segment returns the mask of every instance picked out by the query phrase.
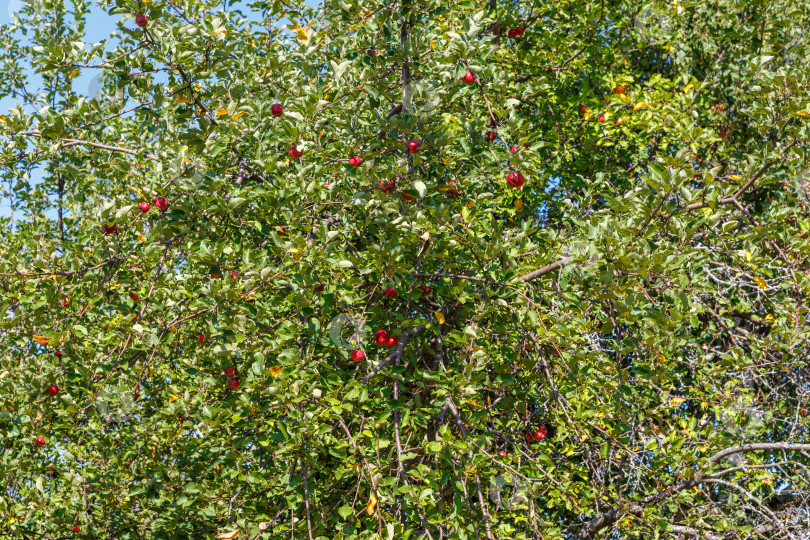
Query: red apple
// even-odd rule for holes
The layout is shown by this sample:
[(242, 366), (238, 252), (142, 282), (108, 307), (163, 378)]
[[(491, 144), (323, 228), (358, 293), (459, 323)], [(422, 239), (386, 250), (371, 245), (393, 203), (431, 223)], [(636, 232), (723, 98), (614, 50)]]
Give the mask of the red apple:
[(213, 273), (209, 276), (213, 279), (217, 279), (222, 277), (220, 273)]
[(464, 83), (465, 84), (470, 85), (475, 83), (476, 79), (474, 73), (468, 70), (464, 75), (462, 79)]
[(116, 230), (116, 224), (104, 224), (103, 227), (105, 234), (113, 234)]
[(624, 94), (626, 89), (624, 85), (616, 85), (618, 86), (614, 87), (613, 92), (616, 95), (620, 95)]
[(81, 530), (81, 529), (80, 525), (76, 524), (71, 528), (71, 532), (75, 533), (79, 533)]
[(426, 296), (431, 294), (432, 292), (432, 288), (428, 286), (423, 285), (419, 285), (420, 290), (421, 290), (423, 295)]
[(534, 440), (534, 432), (528, 432), (525, 434), (525, 438), (527, 442), (533, 442)]
[(239, 272), (235, 270), (233, 270), (229, 272), (229, 275), (230, 279), (235, 280), (239, 278)]
[(362, 163), (362, 159), (358, 156), (354, 156), (349, 159), (349, 165), (353, 166), (354, 167), (358, 167)]
[(63, 355), (64, 354), (60, 351), (55, 351), (54, 355), (59, 359), (61, 359)]
[(390, 286), (385, 289), (383, 295), (393, 299), (397, 297), (397, 292), (395, 288), (391, 286)]
[(490, 141), (492, 141), (496, 140), (497, 136), (497, 133), (495, 132), (489, 132), (488, 137)]
[(507, 455), (508, 454), (504, 451), (502, 450), (498, 452), (498, 455), (502, 457), (506, 457)]
[(146, 213), (151, 209), (151, 205), (147, 202), (143, 202), (139, 204), (139, 208), (141, 213)]
[(224, 374), (228, 377), (234, 377), (236, 370), (235, 366), (231, 365), (231, 366), (224, 369)]
[(414, 154), (418, 153), (422, 144), (419, 140), (418, 140), (413, 139), (408, 142), (408, 147), (410, 152)]
[(539, 441), (541, 441), (545, 439), (547, 435), (548, 431), (547, 427), (545, 425), (541, 425), (533, 434), (534, 440)]
[(614, 120), (613, 124), (614, 126), (618, 125), (619, 122), (617, 118), (616, 120)]
[(317, 292), (323, 292), (325, 287), (324, 284), (320, 283), (318, 284), (316, 284), (315, 287), (314, 287)]
[(387, 343), (388, 335), (385, 330), (378, 330), (375, 337), (374, 344), (378, 346), (385, 346)]
[(273, 116), (278, 117), (282, 115), (283, 111), (283, 106), (280, 104), (276, 103), (271, 106), (271, 112)]
[(381, 180), (379, 185), (382, 192), (390, 194), (391, 193), (393, 193), (394, 187), (394, 182), (392, 181)]
[(45, 437), (37, 436), (34, 441), (34, 445), (39, 448), (43, 447), (46, 443)]
[(137, 398), (140, 396), (140, 391), (139, 387), (136, 387), (134, 391), (134, 397)]
[(233, 378), (228, 381), (228, 385), (232, 390), (236, 390), (239, 388), (240, 384), (239, 380), (235, 378)]
[(203, 334), (199, 334), (197, 337), (197, 341), (200, 343), (204, 343), (206, 339), (206, 336)]
[(168, 205), (168, 201), (165, 197), (161, 197), (157, 196), (159, 197), (155, 197), (154, 202), (155, 206), (163, 212), (167, 211)]
[(405, 191), (402, 191), (402, 196), (405, 200), (410, 201), (414, 200), (414, 197), (407, 195)]
[(303, 153), (303, 151), (298, 150), (296, 146), (294, 144), (288, 151), (288, 153), (292, 158), (297, 159), (302, 157)]
[(359, 350), (355, 350), (351, 355), (351, 359), (355, 362), (359, 362), (362, 361), (365, 357), (365, 352), (361, 349), (357, 349)]
[(517, 144), (516, 144), (511, 147), (511, 152), (512, 154), (516, 154), (519, 148)]
[(51, 384), (47, 389), (48, 392), (51, 397), (55, 396), (58, 394), (59, 390), (58, 386), (54, 384)]
[(523, 344), (525, 350), (529, 351), (533, 349), (533, 345), (531, 341), (525, 339)]
[(513, 38), (519, 37), (523, 35), (525, 31), (524, 27), (520, 26), (513, 28), (508, 31), (508, 37)]
[(599, 122), (602, 123), (606, 122), (605, 121), (605, 116), (603, 115), (602, 114), (599, 118)]
[(585, 106), (581, 106), (580, 111), (580, 112), (584, 114), (586, 111), (587, 113), (587, 107)]
[(143, 14), (138, 14), (135, 19), (136, 25), (142, 28), (144, 28), (147, 26), (148, 22), (147, 16)]
[(507, 183), (513, 187), (518, 188), (522, 187), (525, 181), (525, 179), (520, 172), (510, 172), (507, 177)]
[(137, 301), (139, 300), (139, 296), (135, 293), (130, 291), (129, 296), (133, 301)]
[(62, 307), (67, 308), (69, 307), (69, 299), (67, 298), (63, 298), (61, 301), (61, 303)]
[(286, 233), (284, 229), (282, 228), (280, 228), (276, 230), (276, 234), (280, 237), (282, 237), (286, 236)]
[(393, 336), (389, 337), (386, 343), (387, 347), (390, 348), (396, 347), (398, 344), (398, 338)]

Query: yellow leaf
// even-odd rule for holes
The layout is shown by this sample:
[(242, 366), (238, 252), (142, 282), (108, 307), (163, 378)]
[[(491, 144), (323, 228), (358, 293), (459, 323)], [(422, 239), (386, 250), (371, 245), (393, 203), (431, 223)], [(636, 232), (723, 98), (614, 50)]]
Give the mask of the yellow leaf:
[(752, 260), (752, 256), (751, 253), (747, 250), (742, 250), (738, 252), (738, 253), (742, 256), (749, 262), (753, 261)]
[(521, 211), (522, 210), (524, 205), (522, 200), (520, 199), (516, 199), (514, 202), (514, 206), (517, 211)]
[(636, 111), (645, 107), (646, 107), (646, 103), (642, 101), (635, 104), (633, 110)]
[(368, 502), (366, 507), (366, 511), (369, 515), (373, 515), (374, 512), (377, 504), (377, 499), (374, 494), (371, 494)]
[(735, 182), (739, 182), (741, 179), (742, 178), (738, 175), (731, 175), (730, 174), (729, 179)]
[(148, 241), (146, 236), (144, 235), (139, 235), (137, 239), (138, 239), (138, 241), (142, 243), (146, 243)]
[(472, 208), (474, 206), (475, 202), (474, 200), (470, 200), (467, 204), (467, 208)]
[(773, 318), (772, 314), (769, 314), (765, 317), (764, 322), (769, 323), (769, 324), (773, 322), (774, 318)]
[(198, 91), (200, 91), (201, 90), (203, 86), (202, 82), (197, 82), (195, 85), (195, 89)]
[(218, 116), (227, 115), (229, 111), (226, 109), (220, 109), (215, 112), (216, 116)]
[(167, 329), (172, 332), (176, 332), (177, 331), (177, 327), (175, 326), (171, 326)]
[(698, 450), (702, 452), (704, 452), (709, 448), (705, 445), (702, 445), (698, 447)]
[(444, 324), (445, 322), (445, 318), (444, 314), (439, 311), (434, 311), (434, 314), (439, 324)]
[(187, 96), (183, 95), (179, 95), (175, 97), (175, 101), (180, 104), (188, 102), (188, 100)]
[(274, 366), (269, 368), (269, 370), (272, 375), (277, 378), (282, 370), (282, 366)]
[(33, 340), (37, 342), (41, 345), (46, 345), (50, 343), (51, 339), (45, 336), (35, 335), (34, 334), (33, 339)]
[(171, 403), (179, 399), (179, 396), (177, 395), (173, 395), (169, 398), (168, 402)]
[(767, 288), (767, 284), (765, 280), (757, 276), (756, 275), (753, 279), (757, 284), (758, 285), (764, 290)]
[(797, 112), (797, 115), (802, 116), (806, 116), (804, 117), (810, 116), (810, 113), (807, 112), (802, 110)]
[(71, 81), (72, 81), (73, 78), (79, 74), (79, 70), (78, 69), (74, 69), (73, 72), (72, 70), (68, 76), (68, 80)]
[(222, 533), (216, 536), (216, 538), (223, 540), (229, 540), (233, 539), (237, 537), (240, 531), (239, 530), (235, 530), (235, 531), (227, 533)]
[(236, 120), (242, 116), (246, 114), (246, 111), (239, 111), (232, 116), (231, 121), (235, 121)]
[(0, 121), (5, 122), (6, 122), (6, 116), (2, 115), (0, 115)]
[(673, 406), (677, 406), (685, 402), (686, 400), (683, 398), (672, 398), (671, 403)]
[(437, 48), (433, 40), (430, 40), (430, 45), (431, 49), (435, 49)]

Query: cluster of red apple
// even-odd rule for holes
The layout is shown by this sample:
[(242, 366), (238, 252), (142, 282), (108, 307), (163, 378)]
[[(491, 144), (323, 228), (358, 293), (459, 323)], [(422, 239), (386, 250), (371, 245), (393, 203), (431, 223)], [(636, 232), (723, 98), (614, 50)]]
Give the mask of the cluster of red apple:
[(398, 338), (394, 335), (389, 336), (386, 330), (381, 329), (376, 332), (374, 343), (377, 346), (382, 347), (386, 346), (389, 348), (397, 347), (398, 343)]
[(525, 27), (519, 26), (509, 30), (507, 33), (508, 37), (513, 39), (519, 37), (523, 35), (525, 31)]
[(527, 442), (537, 442), (541, 441), (545, 439), (548, 433), (548, 429), (545, 424), (538, 427), (535, 431), (531, 431), (525, 434), (525, 438)]
[[(167, 198), (158, 196), (154, 198), (154, 204), (161, 212), (165, 212), (168, 208), (169, 204)], [(112, 234), (116, 232), (117, 228), (115, 223), (108, 224), (104, 223), (103, 228), (105, 234)], [(146, 202), (139, 203), (139, 209), (142, 214), (147, 213), (151, 209), (151, 205)]]
[[(240, 382), (236, 376), (236, 369), (234, 365), (231, 365), (223, 370), (224, 374), (229, 378), (228, 383), (228, 387), (233, 390), (237, 390), (240, 386)], [(204, 336), (202, 336), (204, 340)]]

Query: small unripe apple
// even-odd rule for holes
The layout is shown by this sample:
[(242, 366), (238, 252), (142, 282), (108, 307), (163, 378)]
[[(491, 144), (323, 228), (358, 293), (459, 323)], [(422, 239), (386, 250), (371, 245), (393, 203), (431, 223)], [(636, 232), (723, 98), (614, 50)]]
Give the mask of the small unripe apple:
[(45, 437), (39, 436), (37, 437), (36, 437), (34, 441), (34, 445), (39, 448), (43, 447), (46, 443)]
[(297, 159), (303, 156), (303, 151), (298, 150), (296, 146), (294, 144), (288, 151), (288, 153), (292, 158)]
[(116, 230), (116, 224), (104, 224), (103, 227), (105, 234), (113, 234)]
[(407, 201), (411, 201), (415, 198), (409, 195), (404, 191), (401, 192), (403, 198)]
[(79, 533), (81, 530), (81, 529), (80, 525), (76, 524), (71, 528), (71, 532), (75, 533)]
[(228, 381), (228, 385), (232, 390), (236, 390), (239, 388), (240, 384), (239, 380), (235, 378), (233, 378)]
[(492, 141), (496, 140), (497, 136), (497, 133), (495, 132), (489, 132), (488, 137), (490, 141)]
[(419, 152), (422, 144), (419, 140), (418, 140), (413, 139), (408, 142), (408, 148), (411, 153), (415, 154)]
[(397, 292), (395, 288), (391, 286), (390, 286), (385, 289), (383, 295), (393, 299), (397, 297)]
[(58, 386), (54, 384), (51, 384), (47, 389), (49, 395), (52, 397), (56, 396), (58, 394), (59, 390)]
[(141, 213), (146, 213), (151, 209), (151, 205), (147, 202), (143, 202), (139, 204), (139, 208)]
[(59, 359), (61, 359), (63, 355), (64, 354), (60, 351), (55, 351), (54, 355)]
[(157, 196), (159, 197), (155, 197), (154, 202), (155, 206), (163, 212), (167, 211), (168, 205), (168, 200), (164, 197), (163, 197)]
[(354, 167), (358, 167), (362, 163), (362, 159), (358, 156), (354, 156), (349, 159), (349, 165), (350, 165)]
[(147, 26), (148, 22), (147, 16), (143, 14), (138, 14), (135, 19), (136, 25), (142, 28), (144, 28)]
[(462, 79), (464, 83), (464, 84), (469, 85), (474, 84), (476, 80), (476, 78), (473, 72), (467, 70)]
[(391, 193), (393, 193), (394, 187), (394, 183), (393, 181), (381, 180), (379, 185), (382, 192), (390, 194)]
[(320, 389), (316, 388), (312, 390), (312, 396), (317, 399), (321, 398), (322, 396), (322, 392)]
[(271, 112), (273, 116), (278, 117), (282, 115), (283, 111), (283, 106), (280, 104), (276, 103), (271, 106)]
[(315, 287), (314, 287), (317, 292), (323, 292), (325, 288), (324, 284), (320, 283), (318, 284), (316, 284)]
[(602, 114), (599, 118), (599, 122), (602, 123), (606, 122), (605, 121), (605, 116), (603, 115)]
[(518, 188), (522, 187), (525, 181), (525, 179), (520, 172), (510, 172), (507, 177), (507, 183), (513, 187)]
[(61, 301), (61, 303), (62, 307), (67, 308), (68, 308), (70, 303), (68, 298), (63, 298)]
[(362, 349), (358, 349), (351, 353), (351, 358), (354, 362), (358, 362), (362, 361), (365, 357), (365, 353)]
[(130, 291), (129, 296), (133, 301), (137, 301), (139, 300), (139, 296), (135, 293)]
[(392, 337), (389, 337), (386, 343), (387, 347), (390, 348), (396, 347), (398, 344), (398, 338), (394, 336), (390, 336)]

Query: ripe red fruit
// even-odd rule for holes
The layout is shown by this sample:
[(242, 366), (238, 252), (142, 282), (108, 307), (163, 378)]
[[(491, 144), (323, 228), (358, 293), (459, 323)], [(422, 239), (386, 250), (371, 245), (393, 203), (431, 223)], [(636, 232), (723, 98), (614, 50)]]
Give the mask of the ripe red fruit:
[(398, 344), (398, 338), (391, 336), (393, 337), (389, 337), (386, 343), (388, 348), (392, 348), (397, 346)]
[(428, 286), (423, 285), (419, 285), (419, 287), (422, 292), (423, 296), (426, 296), (431, 294), (432, 292), (432, 288)]
[(38, 436), (40, 437), (36, 437), (34, 441), (34, 445), (39, 448), (43, 447), (44, 446), (46, 442), (44, 437)]
[(297, 159), (303, 156), (303, 151), (298, 150), (296, 146), (292, 146), (288, 151), (288, 153), (292, 158)]
[(525, 434), (525, 438), (527, 442), (533, 442), (534, 440), (534, 432), (528, 432)]
[(136, 387), (134, 391), (134, 397), (137, 398), (139, 397), (140, 393), (139, 387)]
[(524, 340), (524, 349), (528, 351), (532, 350), (533, 349), (533, 345), (531, 341), (527, 340)]
[(285, 230), (280, 228), (276, 230), (276, 234), (280, 237), (284, 237), (286, 234)]
[(414, 200), (414, 197), (407, 195), (405, 191), (402, 191), (402, 196), (405, 200), (410, 201)]
[(519, 188), (523, 186), (525, 179), (520, 172), (510, 172), (507, 177), (507, 182), (511, 187)]
[(323, 292), (325, 287), (324, 284), (320, 284), (316, 284), (315, 287), (314, 287), (317, 292)]
[(76, 524), (71, 528), (71, 532), (75, 533), (79, 533), (81, 530), (81, 529), (80, 525)]
[(204, 343), (206, 339), (206, 336), (203, 334), (199, 334), (197, 338), (197, 341), (200, 343)]
[(498, 455), (502, 457), (506, 457), (507, 455), (508, 454), (504, 451), (502, 450), (498, 452)]
[(349, 165), (354, 166), (352, 167), (357, 167), (362, 163), (362, 159), (358, 156), (354, 156), (349, 159)]
[(235, 378), (233, 378), (228, 381), (228, 385), (232, 390), (236, 390), (239, 388), (240, 384), (239, 380)]
[(61, 351), (55, 351), (55, 353), (54, 353), (57, 358), (60, 359), (62, 358), (63, 354)]
[(55, 396), (58, 394), (59, 390), (58, 386), (54, 384), (51, 384), (47, 389), (48, 392), (51, 397)]
[(384, 346), (387, 344), (388, 336), (386, 330), (378, 330), (375, 337), (374, 344), (377, 346)]
[(581, 106), (580, 111), (582, 113), (588, 112), (587, 111), (587, 107), (585, 106)]
[(61, 301), (61, 303), (62, 307), (67, 308), (69, 307), (69, 299), (67, 298), (63, 298)]
[(141, 212), (142, 213), (146, 213), (151, 209), (151, 205), (147, 202), (143, 202), (139, 204), (139, 208)]
[(511, 152), (512, 154), (516, 154), (519, 148), (517, 144), (516, 144), (511, 147)]
[(420, 141), (413, 139), (408, 142), (408, 147), (410, 152), (414, 154), (418, 153), (422, 144)]
[(234, 376), (236, 372), (235, 366), (231, 366), (224, 369), (224, 374), (229, 377), (234, 377)]
[(233, 270), (229, 272), (229, 275), (230, 279), (234, 280), (238, 279), (239, 275), (239, 272), (235, 270)]
[(164, 197), (155, 197), (154, 202), (155, 206), (162, 211), (166, 211), (168, 207), (168, 200)]
[(606, 122), (605, 121), (605, 116), (603, 115), (602, 114), (599, 118), (599, 122), (602, 123)]
[(488, 137), (490, 141), (492, 141), (496, 140), (497, 136), (497, 133), (495, 132), (489, 132)]
[(397, 292), (395, 288), (391, 286), (390, 286), (385, 289), (383, 295), (393, 299), (397, 297)]
[(221, 278), (221, 274), (219, 273), (214, 273), (210, 274), (210, 276), (212, 279), (216, 279)]
[(394, 187), (394, 182), (392, 181), (381, 180), (379, 185), (382, 192), (390, 194), (391, 193), (393, 193)]
[(361, 349), (357, 349), (359, 350), (355, 350), (351, 355), (351, 359), (355, 362), (359, 362), (362, 361), (365, 357), (365, 352)]
[(613, 92), (616, 95), (620, 95), (624, 94), (626, 89), (624, 85), (616, 85), (618, 86), (614, 87)]
[(519, 37), (523, 35), (525, 31), (524, 27), (520, 26), (513, 28), (508, 31), (508, 37), (513, 38)]
[(104, 224), (103, 227), (105, 234), (113, 234), (116, 230), (116, 224), (110, 224), (112, 225)]
[(617, 118), (616, 120), (614, 120), (613, 124), (614, 126), (618, 125), (619, 122)]
[(548, 433), (548, 429), (545, 425), (541, 425), (533, 434), (534, 440), (539, 441), (541, 441), (545, 439)]
[(462, 79), (465, 84), (470, 85), (476, 82), (476, 78), (474, 74), (474, 73), (468, 70), (465, 74)]
[(283, 112), (283, 108), (281, 104), (276, 103), (271, 106), (271, 112), (273, 116), (277, 117), (281, 116)]
[(135, 19), (136, 25), (142, 28), (146, 28), (148, 21), (147, 17), (143, 14), (138, 14)]
[(135, 293), (130, 291), (129, 296), (133, 301), (137, 301), (139, 300), (139, 296)]

